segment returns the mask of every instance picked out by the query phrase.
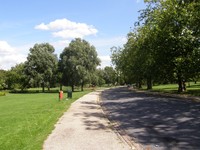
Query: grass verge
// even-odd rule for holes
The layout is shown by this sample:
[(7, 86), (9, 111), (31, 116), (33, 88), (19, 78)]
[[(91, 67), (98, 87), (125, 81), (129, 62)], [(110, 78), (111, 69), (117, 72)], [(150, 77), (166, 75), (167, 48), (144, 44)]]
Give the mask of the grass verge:
[[(200, 96), (200, 83), (196, 83), (196, 84), (193, 82), (189, 82), (191, 83), (187, 83), (186, 86), (186, 91), (182, 92), (183, 93), (178, 93), (178, 85), (176, 84), (171, 84), (161, 85), (153, 86), (153, 89), (150, 91), (161, 92), (165, 93), (180, 94), (186, 94), (194, 96)], [(144, 89), (146, 87), (143, 87), (143, 91)]]
[[(9, 94), (0, 97), (0, 150), (41, 150), (44, 141), (54, 128), (54, 125), (65, 111), (69, 108), (70, 104), (79, 98), (86, 94), (90, 92), (89, 90), (81, 92), (73, 92), (73, 98), (69, 100), (65, 100), (60, 101), (58, 99), (58, 93), (50, 93), (14, 94)], [(65, 99), (66, 99), (66, 92), (65, 94)]]

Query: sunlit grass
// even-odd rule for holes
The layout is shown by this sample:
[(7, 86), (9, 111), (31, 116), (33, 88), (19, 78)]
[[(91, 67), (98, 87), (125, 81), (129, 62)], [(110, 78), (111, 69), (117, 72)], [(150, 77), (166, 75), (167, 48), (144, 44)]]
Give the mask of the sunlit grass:
[[(153, 86), (152, 92), (153, 91), (163, 92), (170, 93), (178, 93), (178, 84), (167, 84), (165, 85), (161, 85)], [(180, 94), (187, 94), (196, 96), (200, 96), (200, 83), (196, 83), (196, 84), (193, 82), (189, 82), (191, 83), (186, 83), (186, 91), (185, 91)]]
[(153, 91), (166, 92), (172, 93), (176, 93), (178, 90), (178, 85), (176, 84), (168, 84), (164, 85), (161, 85), (153, 86)]
[(1, 96), (0, 99), (0, 149), (3, 150), (41, 150), (43, 142), (47, 137), (49, 133), (53, 130), (54, 126), (58, 119), (63, 113), (65, 111), (69, 108), (70, 104), (77, 99), (90, 91), (86, 91), (82, 92), (73, 92), (73, 98), (69, 100), (66, 100), (67, 94), (65, 93), (63, 101), (59, 101), (58, 97), (58, 93), (42, 93), (10, 94), (6, 94), (6, 96)]

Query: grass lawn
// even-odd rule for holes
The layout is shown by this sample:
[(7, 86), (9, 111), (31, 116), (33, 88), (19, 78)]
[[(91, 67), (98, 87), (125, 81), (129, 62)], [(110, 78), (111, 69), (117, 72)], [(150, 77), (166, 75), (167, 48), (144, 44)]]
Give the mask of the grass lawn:
[(69, 108), (70, 104), (80, 97), (90, 92), (89, 90), (82, 92), (73, 92), (73, 98), (69, 100), (65, 100), (67, 95), (65, 92), (65, 97), (62, 102), (58, 100), (58, 93), (50, 93), (14, 94), (6, 94), (6, 96), (0, 96), (0, 149), (3, 150), (41, 150), (44, 141), (54, 128), (54, 125), (64, 112)]
[[(153, 86), (152, 92), (153, 91), (163, 92), (170, 93), (176, 93), (177, 95), (178, 91), (178, 84), (167, 84), (165, 85), (161, 85)], [(180, 94), (187, 94), (195, 96), (200, 96), (200, 83), (195, 84), (194, 82), (190, 82), (190, 84), (186, 83), (186, 91), (185, 91), (182, 93)]]
[(153, 91), (159, 91), (163, 92), (176, 93), (178, 90), (178, 84), (167, 84), (165, 85), (161, 85), (153, 86)]

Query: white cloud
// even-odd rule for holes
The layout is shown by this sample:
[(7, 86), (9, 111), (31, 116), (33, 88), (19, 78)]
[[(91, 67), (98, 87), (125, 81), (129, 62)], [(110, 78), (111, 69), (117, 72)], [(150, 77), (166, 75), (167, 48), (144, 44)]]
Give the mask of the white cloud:
[(109, 55), (105, 55), (107, 56), (99, 56), (99, 58), (103, 61), (111, 61), (111, 59)]
[(76, 38), (76, 37), (83, 38), (84, 34), (82, 34), (82, 33), (75, 30), (61, 30), (63, 31), (54, 32), (51, 34), (55, 37), (60, 37), (65, 39)]
[(0, 56), (9, 54), (10, 53), (15, 50), (5, 41), (0, 41)]
[(52, 31), (52, 35), (55, 37), (60, 37), (65, 39), (78, 38), (76, 37), (84, 38), (82, 37), (90, 35), (94, 35), (99, 31), (96, 28), (91, 25), (88, 25), (84, 23), (81, 23), (73, 22), (65, 18), (63, 19), (58, 19), (47, 24), (42, 23), (36, 26), (35, 25), (35, 29), (42, 30), (47, 30)]
[(35, 29), (42, 30), (49, 30), (48, 25), (47, 27), (44, 23), (40, 23), (42, 24), (35, 26)]
[(104, 55), (106, 56), (99, 56), (100, 60), (101, 60), (101, 64), (100, 68), (103, 68), (107, 66), (111, 66), (111, 59), (109, 55)]
[(7, 70), (19, 63), (24, 62), (26, 59), (26, 55), (19, 53), (19, 51), (15, 48), (11, 46), (5, 41), (0, 41), (0, 69), (4, 69)]

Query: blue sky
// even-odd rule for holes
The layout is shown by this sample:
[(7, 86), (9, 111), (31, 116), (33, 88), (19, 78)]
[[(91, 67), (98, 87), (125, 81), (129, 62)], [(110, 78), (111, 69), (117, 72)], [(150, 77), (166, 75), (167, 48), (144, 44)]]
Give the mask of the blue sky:
[(110, 48), (113, 46), (122, 46), (126, 41), (126, 36), (130, 29), (133, 26), (139, 15), (138, 11), (146, 7), (142, 0), (69, 0), (36, 0), (32, 1), (22, 0), (7, 0), (5, 1), (1, 1), (0, 10), (0, 69), (8, 69), (18, 63), (25, 61), (31, 47), (33, 47), (35, 43), (40, 43), (47, 42), (53, 45), (55, 49), (55, 53), (59, 56), (63, 49), (68, 45), (71, 40), (77, 37), (80, 37), (86, 40), (91, 44), (95, 46), (99, 56), (102, 61), (102, 67), (110, 64)]

